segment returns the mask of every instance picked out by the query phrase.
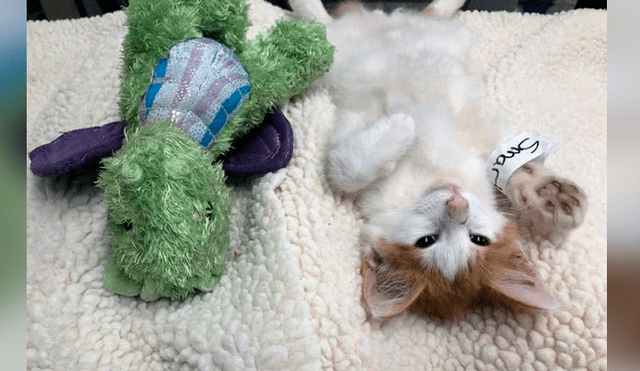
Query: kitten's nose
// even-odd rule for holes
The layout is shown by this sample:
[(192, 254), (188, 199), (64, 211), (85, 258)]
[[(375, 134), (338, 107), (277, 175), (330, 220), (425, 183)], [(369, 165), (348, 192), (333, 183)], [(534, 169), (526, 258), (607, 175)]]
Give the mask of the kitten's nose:
[(459, 192), (459, 188), (456, 186), (452, 186), (448, 189), (450, 189), (452, 196), (445, 202), (445, 207), (450, 217), (462, 224), (465, 223), (468, 217), (468, 210), (469, 206), (468, 202)]

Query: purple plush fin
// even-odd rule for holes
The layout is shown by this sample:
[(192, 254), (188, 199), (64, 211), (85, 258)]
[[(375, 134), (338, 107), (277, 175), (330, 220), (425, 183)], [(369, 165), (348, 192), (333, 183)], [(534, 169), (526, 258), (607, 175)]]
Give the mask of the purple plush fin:
[(286, 166), (292, 157), (293, 147), (293, 131), (288, 120), (280, 110), (276, 109), (266, 114), (262, 124), (253, 129), (246, 135), (234, 142), (233, 149), (222, 158), (224, 171), (228, 175), (237, 176), (262, 174), (277, 170)]
[(89, 164), (94, 163), (105, 157), (111, 156), (111, 154), (123, 145), (125, 122), (113, 122), (103, 126), (79, 129), (64, 133), (53, 141), (37, 148), (28, 154), (31, 161), (31, 169), (34, 174), (40, 176), (53, 176), (62, 175), (81, 168)]

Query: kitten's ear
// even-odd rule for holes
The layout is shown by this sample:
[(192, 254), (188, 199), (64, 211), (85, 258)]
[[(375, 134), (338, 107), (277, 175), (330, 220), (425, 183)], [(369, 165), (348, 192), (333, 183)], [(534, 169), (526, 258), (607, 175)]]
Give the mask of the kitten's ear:
[(372, 317), (381, 319), (393, 317), (403, 312), (413, 303), (424, 288), (425, 284), (415, 281), (386, 265), (374, 251), (363, 258), (362, 266), (363, 288), (363, 298), (365, 306), (368, 307)]
[(516, 303), (535, 308), (548, 310), (557, 309), (559, 304), (555, 297), (544, 285), (537, 275), (533, 265), (521, 249), (516, 224), (506, 227), (502, 238), (488, 248), (485, 262), (489, 278), (487, 284), (493, 289)]
[(509, 270), (506, 274), (492, 282), (491, 287), (508, 298), (514, 300), (516, 303), (539, 309), (551, 310), (556, 309), (560, 306), (553, 295), (535, 275), (531, 275), (518, 270)]

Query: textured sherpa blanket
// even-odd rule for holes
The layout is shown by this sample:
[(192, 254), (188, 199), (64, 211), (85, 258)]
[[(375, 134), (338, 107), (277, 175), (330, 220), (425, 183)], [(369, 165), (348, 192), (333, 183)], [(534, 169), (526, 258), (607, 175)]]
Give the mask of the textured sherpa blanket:
[[(449, 323), (403, 314), (379, 328), (366, 321), (361, 302), (361, 283), (358, 238), (361, 219), (352, 202), (332, 194), (323, 175), (323, 146), (334, 119), (334, 107), (326, 90), (311, 89), (282, 108), (294, 127), (295, 147), (290, 166), (268, 175), (233, 182), (233, 246), (243, 253), (229, 260), (227, 272), (214, 292), (198, 295), (177, 303), (164, 300), (150, 303), (113, 294), (102, 289), (101, 277), (110, 242), (102, 191), (93, 185), (91, 176), (83, 173), (52, 179), (38, 179), (27, 170), (28, 213), (27, 274), (28, 322), (27, 366), (34, 370), (188, 370), (514, 370), (607, 369), (606, 224), (606, 82), (607, 12), (585, 10), (546, 16), (499, 13), (463, 13), (457, 16), (477, 34), (478, 42), (472, 56), (474, 72), (484, 75), (489, 103), (499, 110), (515, 131), (536, 129), (556, 142), (556, 151), (547, 159), (548, 166), (578, 182), (589, 194), (590, 208), (586, 220), (563, 247), (544, 242), (529, 249), (541, 278), (563, 303), (558, 310), (533, 316), (511, 314), (502, 309), (477, 310)], [(28, 151), (52, 140), (65, 131), (119, 120), (117, 107), (121, 45), (126, 30), (122, 11), (95, 19), (27, 23), (28, 57)], [(252, 0), (250, 38), (265, 29), (286, 13), (260, 0)]]

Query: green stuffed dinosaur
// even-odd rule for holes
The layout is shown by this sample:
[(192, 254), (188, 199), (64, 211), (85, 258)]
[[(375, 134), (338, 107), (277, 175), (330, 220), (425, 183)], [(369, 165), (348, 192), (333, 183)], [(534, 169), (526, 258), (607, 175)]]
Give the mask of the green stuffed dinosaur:
[(104, 161), (105, 168), (97, 184), (105, 190), (105, 203), (109, 213), (108, 230), (112, 237), (111, 252), (104, 269), (104, 288), (122, 295), (137, 296), (149, 301), (161, 298), (184, 299), (197, 290), (211, 291), (224, 273), (230, 241), (230, 196), (218, 158), (230, 148), (232, 140), (259, 123), (272, 106), (286, 102), (291, 96), (299, 94), (330, 67), (334, 51), (326, 40), (324, 29), (321, 25), (299, 20), (280, 20), (269, 30), (247, 42), (244, 35), (248, 24), (246, 3), (242, 0), (131, 0), (126, 12), (128, 32), (123, 45), (123, 65), (120, 104), (122, 117), (127, 123), (124, 145), (114, 156)]

